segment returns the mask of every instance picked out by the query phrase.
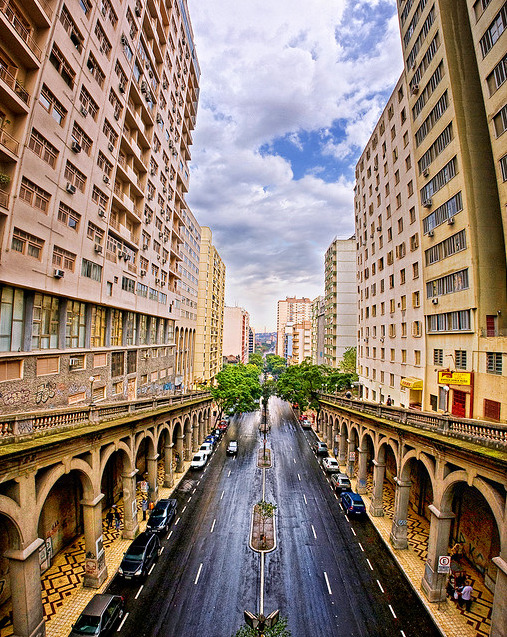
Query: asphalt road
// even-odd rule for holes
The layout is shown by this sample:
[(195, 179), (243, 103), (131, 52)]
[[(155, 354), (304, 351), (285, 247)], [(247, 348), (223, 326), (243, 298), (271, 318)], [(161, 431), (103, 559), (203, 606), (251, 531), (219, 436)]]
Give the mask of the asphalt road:
[[(266, 614), (278, 608), (287, 618), (293, 637), (327, 636), (348, 637), (440, 636), (423, 606), (403, 576), (368, 519), (348, 521), (311, 449), (313, 431), (304, 431), (293, 420), (289, 406), (276, 399), (270, 399), (271, 430), (267, 441), (273, 452), (273, 468), (266, 470), (266, 500), (276, 504), (277, 548), (266, 556), (264, 608)], [(108, 590), (125, 598), (127, 615), (118, 632), (121, 637), (177, 637), (182, 636), (231, 637), (243, 623), (243, 611), (259, 612), (260, 557), (249, 548), (252, 505), (261, 499), (262, 473), (257, 467), (257, 452), (262, 440), (258, 431), (259, 413), (245, 415), (232, 422), (204, 471), (189, 472), (176, 491), (178, 512), (167, 536), (162, 539), (163, 552), (145, 582), (131, 583), (115, 577)], [(226, 457), (225, 450), (230, 439), (239, 440), (238, 457)]]

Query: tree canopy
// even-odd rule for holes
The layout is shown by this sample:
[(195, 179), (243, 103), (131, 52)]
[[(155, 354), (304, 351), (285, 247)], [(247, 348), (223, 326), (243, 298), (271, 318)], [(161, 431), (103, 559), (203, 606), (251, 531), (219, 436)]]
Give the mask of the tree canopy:
[(279, 377), (287, 368), (287, 364), (284, 358), (274, 354), (266, 354), (266, 368), (269, 374), (270, 373), (275, 377)]
[(344, 373), (349, 374), (355, 375), (356, 377), (354, 380), (358, 379), (356, 371), (356, 358), (357, 352), (356, 347), (350, 347), (344, 352), (342, 360), (339, 364), (339, 370)]
[(215, 376), (216, 384), (210, 388), (210, 392), (214, 400), (218, 407), (218, 415), (219, 419), (224, 413), (239, 413), (253, 411), (258, 408), (257, 402), (261, 395), (261, 387), (259, 381), (259, 370), (255, 365), (247, 364), (248, 365), (239, 364), (226, 366)]
[(264, 360), (262, 354), (256, 352), (249, 354), (249, 364), (252, 364), (259, 368), (259, 373), (263, 371), (264, 365)]

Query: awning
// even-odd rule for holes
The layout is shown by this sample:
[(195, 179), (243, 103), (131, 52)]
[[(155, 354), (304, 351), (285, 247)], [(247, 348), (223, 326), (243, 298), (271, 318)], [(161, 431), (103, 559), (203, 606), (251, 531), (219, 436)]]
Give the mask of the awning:
[(423, 388), (423, 381), (419, 379), (412, 377), (406, 377), (401, 379), (400, 384), (403, 388), (404, 387), (414, 390), (422, 390)]

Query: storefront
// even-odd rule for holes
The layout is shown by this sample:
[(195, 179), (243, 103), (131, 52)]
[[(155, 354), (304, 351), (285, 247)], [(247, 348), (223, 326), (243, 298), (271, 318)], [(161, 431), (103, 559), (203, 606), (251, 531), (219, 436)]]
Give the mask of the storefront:
[(438, 373), (439, 394), (445, 397), (445, 401), (442, 400), (439, 406), (443, 411), (449, 412), (458, 417), (465, 418), (473, 418), (473, 372), (461, 372), (441, 370)]
[(409, 398), (408, 403), (409, 409), (420, 410), (422, 409), (422, 399), (423, 381), (414, 377), (402, 377), (400, 383), (401, 388), (408, 389), (409, 391)]

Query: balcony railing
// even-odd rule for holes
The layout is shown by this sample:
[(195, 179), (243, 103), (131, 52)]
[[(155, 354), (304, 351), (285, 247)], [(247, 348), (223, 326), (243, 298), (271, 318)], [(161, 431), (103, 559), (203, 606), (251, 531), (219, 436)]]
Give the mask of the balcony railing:
[(8, 87), (12, 89), (25, 104), (29, 105), (30, 101), (30, 95), (24, 88), (8, 70), (0, 64), (0, 78)]
[(19, 142), (12, 136), (4, 130), (0, 129), (0, 144), (10, 151), (16, 155), (18, 155), (19, 146)]
[(36, 436), (49, 430), (60, 431), (80, 424), (84, 425), (92, 423), (96, 424), (132, 414), (147, 412), (198, 399), (207, 399), (210, 393), (202, 391), (189, 392), (188, 394), (178, 393), (172, 390), (161, 396), (157, 396), (149, 399), (111, 403), (100, 406), (91, 405), (83, 407), (53, 410), (47, 410), (42, 414), (38, 412), (13, 415), (9, 416), (3, 415), (0, 421), (0, 444), (6, 444)]
[(0, 207), (2, 207), (6, 209), (8, 209), (9, 203), (9, 194), (3, 190), (0, 189)]
[(424, 412), (372, 403), (364, 401), (344, 398), (331, 394), (322, 393), (321, 397), (329, 402), (352, 410), (404, 424), (431, 431), (444, 435), (470, 441), (490, 447), (497, 448), (507, 448), (507, 424), (495, 423), (469, 419), (456, 418), (451, 415), (436, 414), (431, 412)]
[(24, 24), (10, 3), (5, 0), (0, 0), (0, 12), (4, 14), (13, 27), (16, 32), (27, 45), (32, 52), (39, 61), (41, 60), (42, 54), (40, 47), (37, 44), (31, 34), (31, 32)]

